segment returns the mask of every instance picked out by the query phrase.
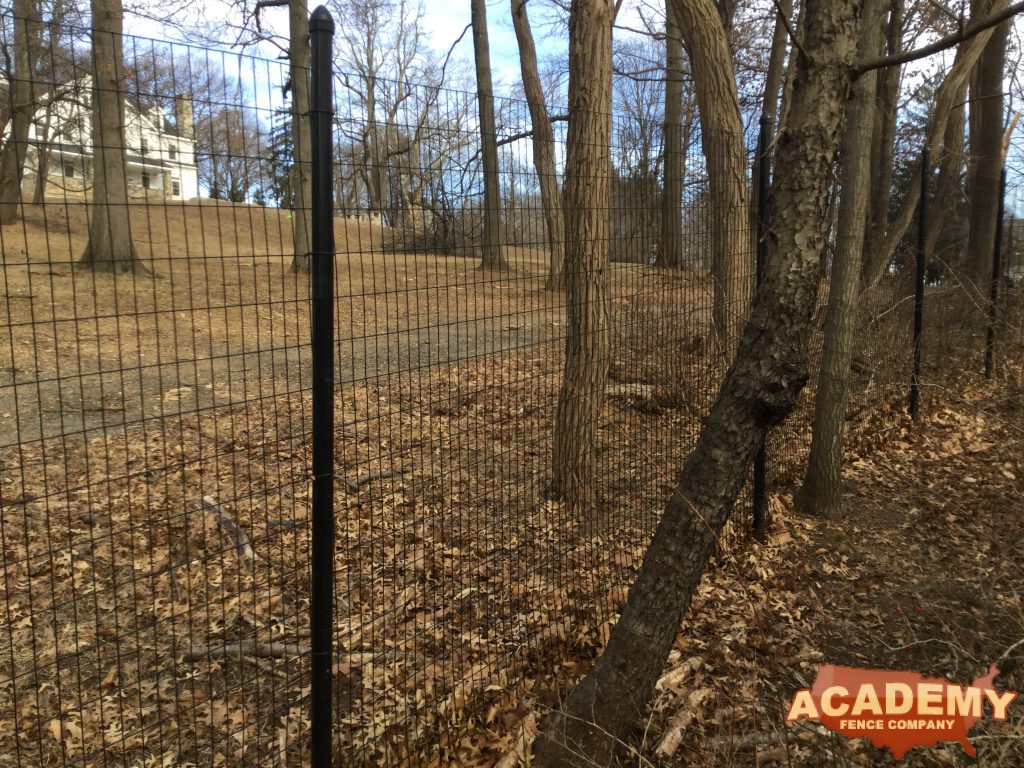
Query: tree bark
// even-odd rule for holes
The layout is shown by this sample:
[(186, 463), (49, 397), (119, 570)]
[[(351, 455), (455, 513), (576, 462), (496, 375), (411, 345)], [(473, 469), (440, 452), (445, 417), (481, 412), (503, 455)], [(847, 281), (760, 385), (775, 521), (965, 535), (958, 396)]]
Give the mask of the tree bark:
[(542, 205), (548, 235), (549, 249), (549, 270), (544, 289), (552, 292), (564, 288), (565, 227), (554, 154), (554, 136), (540, 78), (534, 41), (526, 7), (526, 0), (511, 0), (511, 12), (519, 49), (523, 85), (531, 117), (533, 156), (534, 164), (539, 179)]
[[(877, 77), (865, 76), (856, 80), (846, 111), (846, 119), (840, 154), (842, 164), (841, 201), (823, 336), (823, 346), (816, 393), (812, 440), (808, 466), (804, 482), (796, 498), (796, 507), (805, 513), (826, 517), (838, 517), (842, 507), (842, 453), (849, 373), (857, 315), (857, 301), (870, 186), (871, 146)], [(878, 55), (882, 39), (880, 26), (872, 22), (861, 24), (858, 56), (862, 59)], [(881, 15), (884, 0), (864, 0), (862, 18), (872, 20)]]
[(682, 144), (683, 96), (683, 46), (679, 28), (670, 9), (666, 8), (666, 73), (664, 119), (664, 182), (662, 192), (661, 233), (657, 259), (660, 266), (678, 268), (682, 263), (681, 214), (684, 148)]
[(22, 186), (29, 133), (35, 110), (33, 58), (31, 50), (32, 28), (38, 21), (39, 11), (34, 0), (15, 0), (13, 7), (13, 78), (9, 84), (10, 106), (10, 133), (0, 160), (0, 224), (10, 224), (17, 220), (22, 201)]
[(309, 118), (309, 94), (310, 54), (308, 36), (308, 16), (306, 0), (290, 0), (288, 7), (289, 13), (289, 73), (292, 90), (292, 121), (291, 125), (294, 155), (291, 170), (294, 205), (292, 212), (293, 257), (292, 270), (308, 272), (310, 268), (311, 238), (312, 176), (312, 151)]
[(471, 13), (477, 86), (484, 183), (483, 234), (481, 268), (505, 270), (509, 267), (502, 254), (501, 223), (501, 207), (497, 142), (494, 113), (494, 100), (490, 60), (485, 0), (471, 0)]
[(779, 136), (768, 230), (773, 255), (769, 258), (763, 286), (758, 292), (734, 360), (694, 450), (685, 463), (620, 618), (599, 661), (546, 725), (537, 746), (538, 765), (545, 767), (609, 765), (616, 743), (629, 731), (646, 706), (720, 532), (747, 477), (752, 458), (767, 429), (789, 414), (808, 376), (807, 342), (818, 291), (821, 253), (825, 244), (827, 188), (857, 45), (857, 0), (806, 0), (803, 45), (811, 57), (799, 53), (788, 128)]
[[(891, 196), (897, 110), (902, 68), (897, 66), (881, 69), (875, 74), (877, 85), (875, 116), (876, 125), (873, 138), (869, 221), (865, 252), (869, 255), (874, 249), (873, 245), (884, 237), (888, 220)], [(886, 54), (897, 55), (902, 50), (903, 0), (892, 0), (887, 28)], [(862, 257), (862, 270), (868, 266), (870, 259)]]
[[(972, 114), (977, 113), (977, 120), (971, 120), (970, 146), (974, 171), (971, 177), (968, 249), (969, 270), (967, 274), (981, 292), (985, 293), (990, 280), (995, 233), (1002, 161), (1003, 123), (1004, 113), (1003, 81), (1008, 33), (1011, 22), (1007, 21), (995, 27), (982, 53), (977, 66), (977, 90), (972, 89), (970, 108)], [(983, 13), (971, 12), (980, 17)]]
[(593, 511), (596, 503), (596, 434), (602, 411), (610, 349), (607, 285), (609, 224), (608, 217), (611, 169), (611, 26), (613, 14), (612, 0), (573, 0), (569, 26), (569, 111), (565, 187), (567, 330), (564, 371), (554, 429), (552, 495), (565, 501), (567, 508), (576, 515)]
[[(970, 76), (993, 31), (988, 29), (963, 42), (958, 48), (953, 64), (936, 92), (935, 103), (926, 134), (926, 141), (932, 154), (937, 155), (951, 114), (956, 105), (963, 101)], [(867, 289), (876, 283), (885, 272), (894, 249), (903, 238), (914, 216), (920, 195), (921, 162), (914, 161), (915, 170), (909, 183), (909, 187), (899, 210), (882, 237), (873, 242), (864, 270), (862, 288)], [(1006, 4), (1006, 0), (995, 0), (991, 12), (1001, 10)]]
[(711, 199), (711, 221), (712, 276), (714, 287), (713, 318), (723, 359), (728, 363), (734, 354), (738, 330), (746, 317), (752, 279), (749, 223), (747, 218), (748, 204), (747, 163), (741, 116), (728, 36), (712, 0), (691, 0), (684, 2), (672, 1), (676, 20), (689, 53), (700, 114), (702, 145), (707, 164)]
[(93, 188), (88, 244), (79, 263), (95, 270), (122, 273), (132, 271), (147, 271), (138, 260), (131, 235), (126, 159), (124, 66), (122, 41), (123, 9), (119, 0), (91, 0), (93, 56), (93, 71), (92, 98)]

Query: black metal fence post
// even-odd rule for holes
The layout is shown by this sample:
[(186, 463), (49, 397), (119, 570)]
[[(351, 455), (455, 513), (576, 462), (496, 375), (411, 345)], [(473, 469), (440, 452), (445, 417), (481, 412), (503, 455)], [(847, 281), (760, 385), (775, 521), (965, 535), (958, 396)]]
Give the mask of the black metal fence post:
[[(761, 114), (758, 145), (757, 212), (756, 282), (759, 288), (763, 280), (767, 250), (767, 238), (766, 219), (770, 177), (768, 149), (771, 129), (771, 124), (767, 114)], [(761, 441), (755, 456), (753, 470), (753, 529), (756, 539), (763, 542), (766, 534), (767, 518), (766, 438)]]
[(336, 27), (325, 6), (319, 6), (310, 16), (311, 72), (310, 106), (312, 173), (311, 329), (313, 382), (312, 401), (312, 531), (310, 617), (311, 647), (311, 768), (330, 768), (332, 747), (332, 700), (333, 612), (335, 529), (333, 504), (334, 446), (333, 412), (334, 406), (334, 339), (333, 294), (334, 239), (333, 224), (332, 123), (333, 109), (332, 38)]
[(987, 379), (992, 377), (995, 340), (995, 328), (998, 316), (997, 306), (999, 281), (1002, 269), (1001, 260), (1005, 193), (1007, 176), (1005, 166), (1001, 172), (995, 231), (989, 298), (988, 326), (986, 340), (984, 371)]
[(909, 402), (909, 413), (915, 421), (918, 416), (920, 396), (919, 388), (922, 357), (922, 340), (926, 257), (925, 250), (927, 227), (929, 174), (930, 176), (929, 149), (926, 144), (922, 150), (921, 163), (921, 180), (918, 219), (914, 313), (913, 350), (913, 366)]

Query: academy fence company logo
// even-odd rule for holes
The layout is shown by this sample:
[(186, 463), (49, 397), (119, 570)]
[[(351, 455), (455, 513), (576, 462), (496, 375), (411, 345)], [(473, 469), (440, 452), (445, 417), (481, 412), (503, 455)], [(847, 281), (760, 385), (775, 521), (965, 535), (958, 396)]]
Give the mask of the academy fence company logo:
[(988, 701), (994, 720), (1006, 720), (1008, 707), (1018, 694), (1010, 691), (998, 693), (992, 683), (999, 670), (993, 665), (986, 676), (978, 679), (968, 686), (955, 685), (943, 678), (928, 678), (912, 672), (873, 670), (821, 664), (813, 688), (797, 691), (786, 718), (787, 722), (794, 722), (803, 717), (819, 721), (829, 729), (852, 738), (867, 737), (878, 747), (889, 747), (898, 759), (915, 746), (932, 746), (945, 741), (959, 742), (969, 756), (976, 756), (975, 750), (967, 738), (967, 732), (983, 717), (983, 704)]

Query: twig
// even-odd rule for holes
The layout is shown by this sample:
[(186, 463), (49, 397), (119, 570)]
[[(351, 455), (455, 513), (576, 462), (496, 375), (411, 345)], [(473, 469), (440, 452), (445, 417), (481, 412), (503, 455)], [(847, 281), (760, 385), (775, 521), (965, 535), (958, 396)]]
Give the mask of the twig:
[(250, 640), (243, 640), (226, 643), (219, 646), (192, 648), (184, 655), (184, 661), (195, 661), (208, 658), (222, 658), (230, 656), (250, 656), (258, 658), (281, 658), (306, 655), (310, 653), (310, 647), (298, 644), (272, 641), (268, 642), (262, 642)]
[(794, 47), (806, 58), (807, 54), (791, 25), (790, 21), (785, 14), (781, 5), (780, 0), (772, 0), (779, 18), (783, 23), (787, 33)]
[(209, 496), (204, 496), (202, 500), (202, 509), (213, 517), (219, 526), (229, 532), (234, 537), (237, 554), (251, 564), (255, 561), (255, 554), (248, 536), (221, 506), (216, 500)]

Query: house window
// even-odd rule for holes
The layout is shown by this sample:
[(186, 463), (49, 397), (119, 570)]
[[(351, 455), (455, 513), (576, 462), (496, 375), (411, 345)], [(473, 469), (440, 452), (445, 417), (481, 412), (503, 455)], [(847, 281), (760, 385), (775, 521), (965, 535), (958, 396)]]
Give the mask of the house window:
[(141, 154), (146, 155), (148, 150), (148, 146), (146, 138), (141, 138)]
[(168, 147), (168, 151), (169, 159), (173, 160), (176, 159), (177, 151), (176, 146), (171, 143)]
[(75, 174), (74, 171), (74, 165), (66, 161), (63, 165), (63, 176), (67, 178), (73, 178)]
[(148, 189), (150, 188), (150, 176), (149, 172), (143, 171), (141, 175), (141, 179), (143, 188)]
[(180, 196), (181, 192), (180, 185), (180, 180), (175, 178), (172, 181), (172, 195), (176, 197)]

